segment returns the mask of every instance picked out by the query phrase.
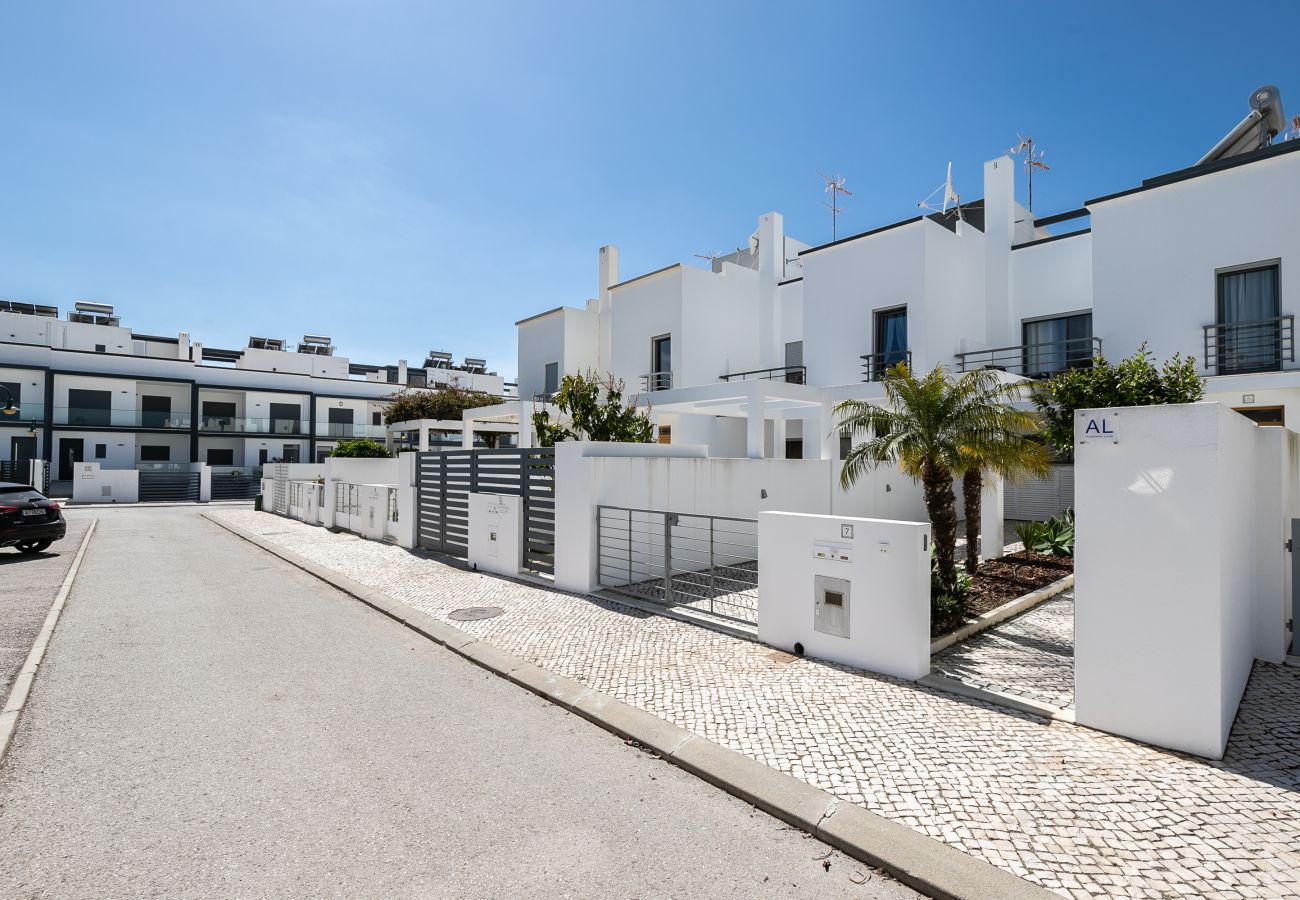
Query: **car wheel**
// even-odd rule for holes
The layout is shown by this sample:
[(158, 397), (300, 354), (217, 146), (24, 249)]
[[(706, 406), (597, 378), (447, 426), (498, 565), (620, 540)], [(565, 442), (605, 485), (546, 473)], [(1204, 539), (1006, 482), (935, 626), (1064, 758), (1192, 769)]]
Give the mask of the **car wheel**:
[(52, 545), (52, 540), (40, 540), (42, 541), (27, 542), (16, 545), (16, 549), (21, 553), (26, 554), (32, 554), (42, 552)]

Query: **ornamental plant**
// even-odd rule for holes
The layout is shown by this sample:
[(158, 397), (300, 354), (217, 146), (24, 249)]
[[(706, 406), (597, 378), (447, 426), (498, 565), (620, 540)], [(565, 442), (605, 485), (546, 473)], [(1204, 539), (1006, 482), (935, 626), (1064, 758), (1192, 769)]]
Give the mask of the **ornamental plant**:
[(368, 438), (355, 439), (338, 441), (331, 453), (331, 457), (352, 458), (389, 458), (391, 455), (384, 444)]
[(654, 428), (647, 411), (637, 407), (634, 399), (626, 402), (623, 398), (625, 383), (610, 374), (600, 378), (593, 369), (583, 373), (564, 376), (559, 389), (552, 400), (568, 421), (552, 421), (549, 412), (544, 409), (535, 410), (532, 418), (539, 444), (547, 448), (561, 441), (597, 441), (643, 443), (653, 442)]
[(1144, 341), (1134, 355), (1113, 365), (1099, 354), (1093, 361), (1091, 367), (1064, 371), (1036, 385), (1031, 395), (1042, 422), (1041, 431), (1052, 448), (1062, 459), (1072, 458), (1074, 435), (1074, 412), (1083, 409), (1189, 403), (1202, 400), (1205, 388), (1204, 381), (1197, 375), (1195, 359), (1176, 354), (1158, 368)]

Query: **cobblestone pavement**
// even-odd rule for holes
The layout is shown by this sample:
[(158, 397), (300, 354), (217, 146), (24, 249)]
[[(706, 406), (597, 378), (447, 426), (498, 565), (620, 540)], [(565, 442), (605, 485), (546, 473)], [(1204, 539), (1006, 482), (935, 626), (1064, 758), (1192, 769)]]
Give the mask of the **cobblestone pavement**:
[(953, 646), (935, 656), (932, 667), (935, 673), (958, 679), (972, 686), (1021, 696), (1064, 709), (1073, 708), (1074, 593), (1070, 589), (1020, 615)]
[(613, 696), (1069, 897), (1300, 897), (1300, 669), (1256, 664), (1225, 760), (1213, 764), (1063, 723), (1052, 723), (905, 682), (773, 651), (757, 644), (603, 601), (457, 569), (420, 554), (262, 513), (234, 509), (213, 514), (440, 618), (463, 606), (496, 605), (507, 611), (497, 618), (455, 625), (514, 654)]

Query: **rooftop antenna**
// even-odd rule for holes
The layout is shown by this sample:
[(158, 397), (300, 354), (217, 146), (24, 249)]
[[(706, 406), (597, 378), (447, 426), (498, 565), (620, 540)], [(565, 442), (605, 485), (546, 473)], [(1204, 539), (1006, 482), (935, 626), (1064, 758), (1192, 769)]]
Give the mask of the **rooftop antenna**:
[(1292, 121), (1292, 126), (1287, 135), (1287, 140), (1296, 140), (1300, 139), (1300, 115), (1296, 115)]
[(843, 210), (838, 204), (838, 195), (853, 196), (851, 192), (844, 187), (845, 179), (842, 175), (837, 174), (831, 177), (819, 172), (818, 173), (825, 183), (825, 191), (833, 197), (830, 203), (823, 202), (823, 205), (830, 209), (832, 213), (832, 240), (837, 240), (837, 222), (838, 216)]
[(1028, 184), (1028, 209), (1032, 214), (1033, 206), (1033, 174), (1036, 169), (1047, 171), (1051, 169), (1042, 160), (1044, 153), (1040, 148), (1036, 148), (1032, 136), (1017, 134), (1018, 144), (1009, 149), (1008, 153), (1013, 156), (1023, 155)]
[(716, 251), (711, 253), (698, 253), (692, 254), (697, 258), (708, 260), (711, 264), (718, 259), (724, 256), (728, 255), (728, 253), (723, 251)]
[[(964, 221), (960, 204), (960, 196), (953, 190), (952, 179), (952, 163), (948, 162), (946, 181), (934, 190), (918, 204), (918, 208), (946, 214), (951, 205), (956, 210), (958, 221)], [(942, 190), (943, 194), (941, 207), (937, 208), (931, 203)]]

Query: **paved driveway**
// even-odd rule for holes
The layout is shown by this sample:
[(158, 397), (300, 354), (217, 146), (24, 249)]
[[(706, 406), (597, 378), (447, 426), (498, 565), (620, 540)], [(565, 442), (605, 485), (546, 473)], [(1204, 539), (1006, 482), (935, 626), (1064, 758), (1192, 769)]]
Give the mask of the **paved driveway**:
[(14, 678), (20, 670), (45, 619), (93, 516), (88, 511), (65, 511), (69, 526), (67, 536), (42, 553), (29, 556), (21, 554), (11, 548), (0, 548), (0, 707), (8, 696)]
[(838, 896), (902, 898), (917, 895), (835, 853), (828, 872), (820, 861), (830, 848), (447, 651), (203, 520), (195, 508), (97, 510), (100, 520), (10, 753), (0, 765), (0, 896), (105, 897), (474, 896)]

